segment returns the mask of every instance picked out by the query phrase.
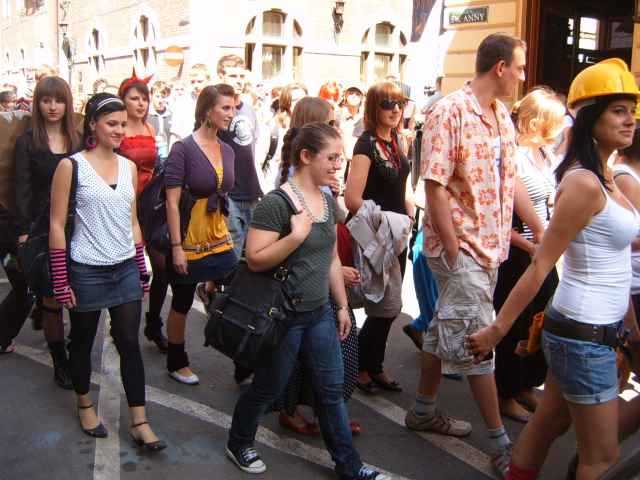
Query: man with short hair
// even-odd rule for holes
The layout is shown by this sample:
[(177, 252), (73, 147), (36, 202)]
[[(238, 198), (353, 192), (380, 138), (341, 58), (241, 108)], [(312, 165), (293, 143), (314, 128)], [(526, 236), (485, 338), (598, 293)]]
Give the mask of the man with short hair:
[(500, 417), (494, 374), (493, 355), (475, 364), (472, 355), (465, 347), (465, 337), (494, 321), (493, 298), (498, 266), (508, 257), (516, 176), (515, 163), (516, 137), (509, 111), (499, 98), (513, 95), (519, 82), (524, 81), (526, 57), (524, 41), (502, 34), (493, 34), (484, 39), (477, 50), (476, 77), (459, 90), (447, 96), (434, 105), (425, 121), (422, 149), (422, 177), (425, 182), (427, 205), (424, 221), (424, 254), (436, 279), (439, 295), (435, 314), (425, 336), (422, 372), (415, 407), (407, 413), (406, 424), (410, 429), (435, 432), (447, 435), (464, 436), (471, 432), (471, 424), (447, 416), (436, 408), (436, 398), (442, 373), (458, 373), (466, 376), (488, 430), (493, 468), (502, 478), (506, 475), (510, 458), (511, 443)]
[(171, 133), (180, 139), (186, 137), (192, 133), (195, 122), (195, 108), (198, 96), (202, 89), (210, 83), (211, 77), (208, 67), (203, 64), (199, 63), (191, 66), (188, 76), (188, 81), (191, 88), (191, 92), (181, 97), (173, 107), (173, 120)]
[(10, 90), (5, 90), (0, 92), (0, 111), (4, 112), (8, 112), (15, 111), (17, 102), (17, 96), (14, 91)]
[(219, 137), (233, 148), (235, 155), (235, 184), (230, 193), (228, 225), (230, 233), (233, 239), (235, 252), (240, 258), (248, 230), (253, 210), (262, 194), (255, 164), (255, 150), (256, 142), (259, 136), (259, 128), (257, 116), (252, 106), (242, 100), (241, 96), (245, 87), (246, 73), (243, 60), (236, 55), (228, 55), (221, 58), (218, 63), (218, 71), (223, 79), (223, 83), (215, 86), (219, 88), (227, 88), (232, 87), (234, 91), (236, 112), (234, 117), (227, 130), (218, 131)]
[(171, 139), (171, 129), (172, 113), (168, 106), (168, 100), (171, 93), (171, 89), (168, 84), (162, 81), (157, 81), (152, 85), (150, 90), (151, 100), (151, 105), (149, 110), (148, 119), (156, 134), (155, 140), (158, 151), (158, 166), (162, 165), (168, 156)]

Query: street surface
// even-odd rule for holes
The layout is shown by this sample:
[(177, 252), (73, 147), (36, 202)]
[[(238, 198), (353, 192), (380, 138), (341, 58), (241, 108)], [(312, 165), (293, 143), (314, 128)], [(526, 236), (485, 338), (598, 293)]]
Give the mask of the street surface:
[[(264, 475), (254, 477), (240, 472), (223, 454), (231, 413), (240, 390), (233, 381), (231, 361), (209, 348), (203, 348), (204, 308), (199, 303), (189, 315), (187, 348), (195, 371), (202, 383), (195, 387), (178, 384), (166, 375), (164, 356), (140, 334), (146, 370), (148, 417), (156, 433), (169, 443), (166, 450), (153, 457), (140, 453), (129, 437), (127, 408), (120, 382), (118, 355), (108, 334), (107, 318), (104, 314), (93, 352), (93, 397), (109, 433), (109, 438), (95, 441), (81, 433), (74, 408), (74, 394), (59, 389), (53, 382), (50, 361), (42, 333), (33, 331), (29, 319), (17, 339), (18, 353), (0, 356), (2, 386), (0, 393), (0, 479), (50, 480), (187, 479), (332, 479), (331, 463), (320, 438), (309, 438), (290, 433), (279, 427), (275, 413), (264, 418), (256, 445), (269, 469)], [(443, 380), (439, 403), (448, 413), (472, 421), (473, 435), (463, 440), (412, 432), (404, 427), (404, 414), (412, 405), (419, 372), (419, 356), (414, 346), (400, 329), (418, 311), (410, 273), (404, 284), (405, 312), (393, 325), (386, 361), (387, 371), (405, 387), (403, 393), (385, 393), (371, 398), (355, 393), (348, 406), (352, 419), (362, 422), (363, 432), (355, 441), (364, 461), (390, 473), (397, 479), (492, 479), (483, 424), (465, 381)], [(565, 478), (566, 466), (574, 451), (574, 436), (571, 432), (553, 446), (541, 479), (560, 480)], [(515, 439), (522, 427), (515, 422), (504, 420), (511, 438)], [(628, 398), (640, 393), (640, 385), (635, 383), (623, 394)], [(0, 299), (9, 291), (4, 278), (0, 282)], [(637, 434), (627, 443), (626, 448), (640, 440)]]

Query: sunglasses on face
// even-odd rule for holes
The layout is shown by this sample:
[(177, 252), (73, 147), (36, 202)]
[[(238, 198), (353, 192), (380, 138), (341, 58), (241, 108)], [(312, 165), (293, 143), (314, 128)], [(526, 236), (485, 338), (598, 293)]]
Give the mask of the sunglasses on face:
[(393, 100), (385, 99), (380, 102), (379, 107), (384, 110), (389, 110), (387, 111), (393, 110), (397, 105), (401, 110), (405, 108), (406, 102), (401, 100)]

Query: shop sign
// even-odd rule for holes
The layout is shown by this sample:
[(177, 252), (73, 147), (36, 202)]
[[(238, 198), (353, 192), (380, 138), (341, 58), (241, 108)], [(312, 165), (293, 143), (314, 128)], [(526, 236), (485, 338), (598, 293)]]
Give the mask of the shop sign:
[(488, 6), (482, 6), (484, 7), (479, 7), (460, 9), (449, 11), (449, 24), (452, 25), (479, 23), (488, 22)]

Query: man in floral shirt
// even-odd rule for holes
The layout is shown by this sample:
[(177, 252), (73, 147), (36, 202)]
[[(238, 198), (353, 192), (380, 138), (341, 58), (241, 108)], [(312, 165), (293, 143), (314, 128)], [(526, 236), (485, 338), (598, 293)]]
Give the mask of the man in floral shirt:
[(520, 40), (503, 34), (493, 34), (483, 40), (477, 53), (475, 78), (462, 88), (439, 101), (430, 111), (425, 122), (422, 152), (422, 176), (425, 181), (427, 205), (424, 222), (424, 254), (436, 278), (440, 295), (434, 317), (425, 335), (424, 344), (424, 362), (415, 407), (407, 414), (406, 423), (409, 428), (457, 436), (467, 435), (472, 431), (469, 423), (451, 418), (436, 409), (436, 397), (442, 373), (454, 373), (466, 375), (488, 429), (492, 453), (492, 464), (499, 475), (504, 476), (508, 467), (511, 443), (506, 433), (499, 413), (492, 356), (476, 364), (464, 345), (465, 337), (493, 321), (494, 315), (492, 300), (499, 266), (508, 256), (516, 176), (515, 165), (515, 131), (507, 108), (497, 98), (512, 96), (519, 82), (524, 80), (525, 44)]

